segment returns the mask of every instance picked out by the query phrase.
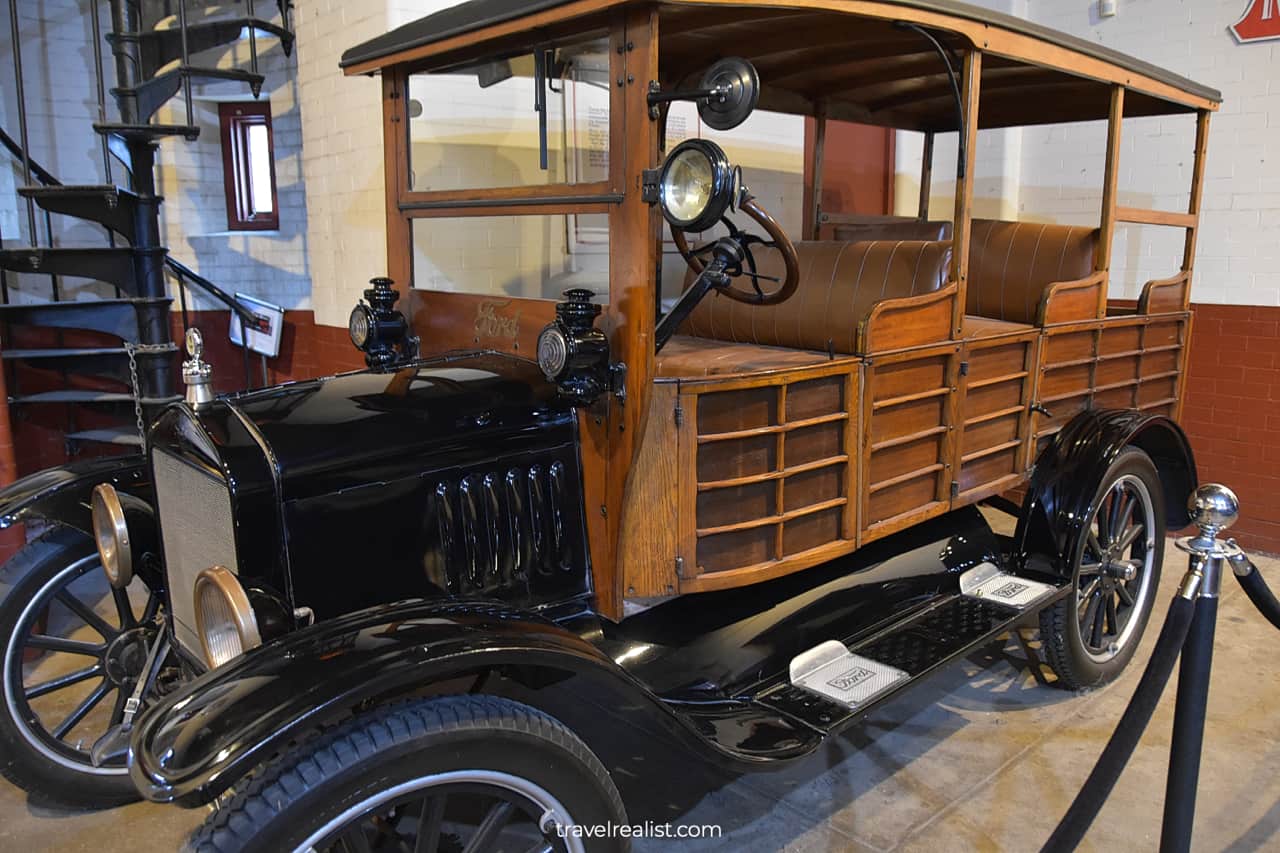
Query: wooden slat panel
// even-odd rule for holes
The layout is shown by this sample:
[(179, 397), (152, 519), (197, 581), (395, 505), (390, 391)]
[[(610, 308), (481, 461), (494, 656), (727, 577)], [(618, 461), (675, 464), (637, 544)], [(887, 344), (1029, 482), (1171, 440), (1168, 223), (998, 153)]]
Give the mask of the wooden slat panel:
[(627, 595), (631, 597), (652, 597), (672, 594), (679, 582), (675, 574), (675, 558), (680, 552), (678, 525), (681, 490), (677, 427), (674, 416), (677, 388), (673, 385), (655, 386), (639, 456), (626, 489), (620, 537), (619, 566), (628, 588)]
[(1116, 220), (1122, 222), (1174, 227), (1193, 228), (1197, 225), (1198, 216), (1194, 214), (1129, 207), (1116, 207)]

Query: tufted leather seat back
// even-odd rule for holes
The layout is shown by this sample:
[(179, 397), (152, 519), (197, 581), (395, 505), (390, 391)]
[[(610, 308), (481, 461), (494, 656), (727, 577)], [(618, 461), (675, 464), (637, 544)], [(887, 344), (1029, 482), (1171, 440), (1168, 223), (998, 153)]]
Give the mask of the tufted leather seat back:
[(972, 229), (966, 312), (970, 314), (1024, 324), (1036, 324), (1038, 309), (1047, 286), (1053, 283), (1083, 279), (1093, 273), (1098, 229), (1079, 226), (974, 219)]
[[(948, 278), (952, 248), (949, 242), (921, 241), (802, 241), (796, 243), (801, 278), (796, 292), (788, 301), (772, 306), (757, 306), (740, 303), (715, 292), (705, 297), (682, 327), (681, 333), (711, 339), (847, 354), (856, 354), (858, 327), (875, 303), (883, 299), (919, 295), (940, 289)], [(784, 270), (780, 252), (762, 247), (753, 248), (761, 274), (782, 277)], [(750, 279), (743, 277), (734, 282), (738, 288), (750, 288)], [(765, 292), (778, 286), (775, 282), (761, 281), (761, 287)], [(693, 280), (692, 273), (686, 279), (686, 288)]]

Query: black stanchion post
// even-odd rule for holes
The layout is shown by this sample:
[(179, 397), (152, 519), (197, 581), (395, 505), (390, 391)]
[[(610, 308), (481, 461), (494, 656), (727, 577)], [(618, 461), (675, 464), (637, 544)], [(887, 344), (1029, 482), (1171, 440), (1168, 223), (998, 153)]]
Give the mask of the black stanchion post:
[(1210, 484), (1200, 487), (1193, 496), (1189, 508), (1200, 533), (1196, 536), (1177, 539), (1176, 546), (1189, 554), (1193, 566), (1198, 562), (1202, 577), (1194, 617), (1182, 652), (1160, 845), (1161, 853), (1188, 853), (1192, 836), (1221, 579), (1224, 562), (1239, 551), (1233, 541), (1219, 542), (1216, 535), (1232, 525), (1238, 514), (1238, 499), (1224, 486)]

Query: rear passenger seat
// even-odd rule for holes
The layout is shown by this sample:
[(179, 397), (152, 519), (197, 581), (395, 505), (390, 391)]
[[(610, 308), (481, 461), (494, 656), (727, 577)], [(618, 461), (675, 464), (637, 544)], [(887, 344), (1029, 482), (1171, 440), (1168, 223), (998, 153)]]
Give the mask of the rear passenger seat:
[[(1050, 284), (1088, 278), (1094, 271), (1099, 230), (1080, 226), (975, 219), (972, 224), (966, 310), (968, 314), (1015, 323), (1034, 325), (1039, 322), (1040, 307)], [(1093, 312), (1077, 319), (1090, 319), (1097, 315)]]

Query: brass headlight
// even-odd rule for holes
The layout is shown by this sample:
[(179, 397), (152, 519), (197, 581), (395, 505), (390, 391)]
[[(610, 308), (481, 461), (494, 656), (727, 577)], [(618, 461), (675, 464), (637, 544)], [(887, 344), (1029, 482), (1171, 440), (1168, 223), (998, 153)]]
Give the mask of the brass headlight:
[(249, 650), (261, 646), (261, 637), (255, 615), (245, 592), (235, 575), (225, 567), (216, 566), (203, 570), (197, 577), (194, 592), (197, 628), (206, 660), (211, 668), (216, 668)]
[(111, 484), (98, 484), (91, 495), (92, 520), (95, 543), (106, 577), (113, 588), (122, 589), (128, 586), (133, 578), (132, 553), (124, 510), (117, 492)]

